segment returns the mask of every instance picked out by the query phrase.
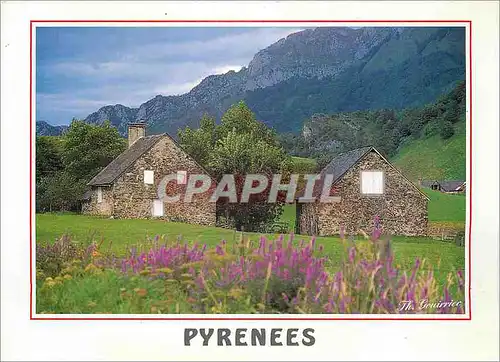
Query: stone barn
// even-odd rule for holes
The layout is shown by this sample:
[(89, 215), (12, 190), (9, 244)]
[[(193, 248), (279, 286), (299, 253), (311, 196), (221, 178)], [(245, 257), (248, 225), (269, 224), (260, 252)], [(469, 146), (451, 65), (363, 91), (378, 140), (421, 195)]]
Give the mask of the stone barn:
[[(304, 196), (304, 189), (297, 194), (297, 203), (296, 232), (301, 234), (325, 236), (339, 234), (341, 224), (345, 227), (346, 233), (358, 234), (360, 230), (370, 233), (374, 225), (374, 220), (378, 216), (384, 232), (393, 235), (422, 236), (427, 234), (427, 215), (428, 197), (414, 184), (409, 180), (374, 148), (370, 146), (353, 150), (339, 155), (332, 160), (320, 173), (321, 177), (314, 185), (313, 194), (315, 201), (301, 202), (300, 198)], [(326, 183), (326, 194), (332, 197), (333, 202), (326, 203), (318, 200)], [(333, 176), (332, 188), (325, 181), (328, 174)]]
[[(128, 133), (129, 147), (91, 180), (87, 185), (91, 188), (84, 195), (82, 210), (84, 214), (100, 215), (118, 218), (159, 218), (171, 221), (177, 221), (205, 225), (216, 225), (216, 204), (209, 201), (211, 193), (207, 192), (194, 195), (193, 200), (187, 204), (181, 201), (190, 174), (209, 174), (167, 134), (145, 136), (146, 125), (142, 123), (129, 124)], [(158, 195), (158, 185), (165, 176), (175, 174), (177, 179), (169, 183), (167, 189), (167, 195), (181, 195), (179, 202), (163, 202)]]
[(425, 187), (445, 193), (466, 193), (466, 181), (462, 180), (450, 180), (442, 181), (432, 180), (430, 181), (421, 181), (420, 183), (422, 187)]

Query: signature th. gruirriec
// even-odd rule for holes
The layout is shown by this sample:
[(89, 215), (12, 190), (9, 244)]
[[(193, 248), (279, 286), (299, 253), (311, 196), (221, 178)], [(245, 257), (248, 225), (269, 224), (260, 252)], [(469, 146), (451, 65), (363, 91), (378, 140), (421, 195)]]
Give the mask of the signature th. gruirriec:
[(463, 301), (457, 301), (453, 300), (449, 301), (439, 301), (435, 302), (423, 299), (418, 302), (411, 300), (404, 300), (399, 303), (398, 307), (399, 311), (409, 311), (407, 312), (416, 311), (435, 310), (437, 311), (443, 309), (450, 308), (463, 307)]

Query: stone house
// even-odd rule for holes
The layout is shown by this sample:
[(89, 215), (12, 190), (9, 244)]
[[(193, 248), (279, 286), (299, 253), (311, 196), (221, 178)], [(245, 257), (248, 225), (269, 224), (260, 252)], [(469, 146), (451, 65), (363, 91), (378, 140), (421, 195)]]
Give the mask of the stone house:
[(177, 221), (205, 225), (216, 225), (216, 204), (209, 201), (211, 190), (195, 195), (190, 203), (185, 203), (181, 195), (178, 202), (165, 202), (159, 198), (158, 187), (162, 179), (167, 175), (177, 174), (175, 181), (168, 183), (166, 194), (171, 196), (184, 194), (189, 174), (209, 174), (167, 134), (145, 136), (146, 127), (144, 123), (129, 124), (128, 133), (128, 148), (91, 180), (87, 185), (91, 188), (85, 193), (82, 208), (84, 214), (100, 215), (118, 218), (159, 218), (171, 221)]
[[(379, 217), (383, 232), (394, 235), (422, 236), (427, 234), (427, 215), (428, 197), (399, 171), (372, 146), (353, 150), (339, 155), (332, 160), (320, 173), (321, 177), (315, 184), (313, 195), (317, 199), (313, 202), (301, 202), (300, 197), (304, 196), (304, 189), (298, 192), (296, 199), (297, 203), (296, 232), (301, 234), (316, 235), (338, 235), (342, 224), (345, 228), (346, 233), (358, 234), (360, 230), (370, 233), (373, 228), (375, 218)], [(326, 174), (333, 175), (332, 187), (328, 190), (333, 201), (328, 203), (320, 202), (319, 197), (322, 193)]]

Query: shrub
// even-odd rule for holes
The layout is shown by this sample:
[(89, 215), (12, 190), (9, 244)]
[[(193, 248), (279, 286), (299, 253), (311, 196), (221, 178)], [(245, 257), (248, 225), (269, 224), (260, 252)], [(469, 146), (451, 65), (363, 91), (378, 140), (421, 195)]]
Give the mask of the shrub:
[(70, 262), (76, 259), (81, 259), (84, 254), (84, 250), (73, 242), (65, 235), (55, 242), (56, 243), (43, 245), (37, 243), (36, 248), (36, 266), (40, 277), (54, 277), (59, 275), (65, 264), (65, 263)]
[(440, 131), (440, 135), (442, 139), (447, 139), (453, 136), (455, 131), (453, 125), (450, 121), (443, 121), (441, 125)]
[(426, 124), (424, 128), (424, 134), (426, 137), (430, 137), (434, 135), (439, 133), (441, 129), (441, 121), (438, 119), (433, 119)]
[(294, 297), (298, 294), (300, 288), (313, 280), (327, 277), (324, 268), (325, 258), (314, 258), (314, 239), (305, 246), (303, 240), (298, 247), (293, 245), (293, 234), (289, 238), (286, 242), (283, 236), (274, 241), (262, 237), (258, 246), (246, 256), (235, 257), (227, 253), (222, 245), (217, 246), (217, 256), (207, 259), (198, 273), (192, 274), (196, 284), (190, 290), (191, 295), (198, 300), (206, 300), (215, 307), (226, 312), (230, 312), (224, 302), (225, 297), (233, 293), (235, 289), (241, 289), (245, 291), (245, 295), (255, 306), (260, 305), (261, 311), (286, 312), (288, 308), (283, 299), (283, 294)]
[(304, 312), (311, 313), (355, 313), (374, 314), (397, 313), (464, 313), (463, 305), (440, 308), (426, 302), (436, 302), (451, 303), (450, 290), (455, 279), (458, 286), (457, 293), (463, 297), (463, 291), (464, 281), (460, 272), (454, 278), (450, 275), (448, 284), (443, 291), (439, 291), (432, 270), (425, 270), (421, 261), (416, 259), (415, 264), (409, 273), (399, 270), (394, 264), (394, 258), (389, 240), (379, 240), (372, 245), (375, 256), (371, 261), (358, 257), (356, 245), (349, 247), (348, 257), (344, 262), (340, 270), (329, 279), (319, 283), (313, 289), (305, 290), (300, 299), (295, 300), (292, 305)]
[(289, 232), (291, 228), (290, 223), (289, 223), (285, 221), (277, 221), (268, 227), (268, 230), (266, 230), (268, 233), (285, 234)]

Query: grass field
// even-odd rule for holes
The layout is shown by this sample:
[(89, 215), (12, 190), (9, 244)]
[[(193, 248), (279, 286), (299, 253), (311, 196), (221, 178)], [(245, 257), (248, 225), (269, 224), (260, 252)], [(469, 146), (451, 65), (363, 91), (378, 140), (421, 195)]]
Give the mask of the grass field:
[(429, 196), (430, 200), (428, 206), (429, 221), (434, 222), (450, 221), (453, 222), (465, 222), (466, 212), (466, 199), (465, 194), (446, 194), (441, 192), (428, 189), (424, 189), (425, 193)]
[[(103, 250), (109, 250), (119, 255), (125, 254), (130, 246), (146, 247), (156, 235), (164, 235), (169, 240), (181, 239), (191, 243), (195, 241), (213, 246), (223, 239), (229, 243), (240, 240), (240, 233), (227, 229), (161, 221), (162, 220), (140, 220), (110, 219), (80, 215), (60, 214), (37, 214), (36, 219), (36, 238), (38, 242), (52, 242), (64, 234), (69, 235), (73, 240), (84, 243), (88, 243), (94, 240), (99, 242), (103, 241)], [(406, 269), (410, 269), (417, 258), (426, 259), (434, 268), (436, 275), (440, 281), (444, 282), (448, 273), (456, 269), (464, 267), (465, 254), (464, 248), (455, 245), (426, 238), (393, 237), (393, 246), (396, 262)], [(339, 238), (335, 237), (318, 237), (317, 242), (324, 245), (325, 251), (330, 256), (330, 262), (333, 267), (341, 260), (344, 251)], [(244, 234), (253, 239), (258, 239), (259, 234)], [(298, 236), (295, 238), (309, 240), (307, 236)]]
[[(38, 313), (159, 313), (192, 313), (191, 304), (182, 291), (171, 286), (167, 288), (161, 281), (149, 280), (145, 278), (124, 278), (113, 272), (107, 271), (98, 275), (87, 275), (67, 281), (58, 287), (46, 290), (44, 284), (36, 283), (36, 307)], [(66, 233), (75, 241), (86, 245), (92, 242), (102, 242), (101, 251), (124, 257), (133, 245), (146, 252), (157, 235), (169, 241), (182, 240), (191, 244), (196, 242), (213, 247), (223, 239), (230, 244), (241, 241), (241, 233), (227, 229), (153, 220), (127, 219), (112, 219), (73, 214), (37, 214), (36, 219), (36, 240), (41, 243), (52, 242)], [(392, 241), (396, 267), (408, 271), (413, 267), (417, 258), (425, 261), (425, 269), (429, 268), (433, 271), (438, 289), (442, 289), (448, 282), (450, 274), (465, 268), (465, 249), (452, 243), (425, 238), (418, 238), (395, 236)], [(430, 190), (424, 190), (429, 196), (429, 220), (433, 223), (452, 223), (458, 227), (463, 225), (465, 217), (465, 195), (449, 195)], [(317, 245), (324, 245), (324, 253), (328, 259), (326, 267), (329, 272), (334, 273), (340, 269), (342, 260), (346, 257), (344, 245), (338, 237), (317, 237)], [(293, 230), (295, 222), (295, 205), (286, 205), (280, 220), (289, 224), (289, 229)], [(147, 298), (123, 296), (122, 290), (133, 291), (147, 291)], [(246, 234), (242, 236), (257, 241), (260, 234)], [(310, 237), (297, 235), (295, 240), (310, 240)], [(239, 313), (248, 313), (238, 304), (235, 310)], [(171, 301), (165, 306), (161, 303)]]

